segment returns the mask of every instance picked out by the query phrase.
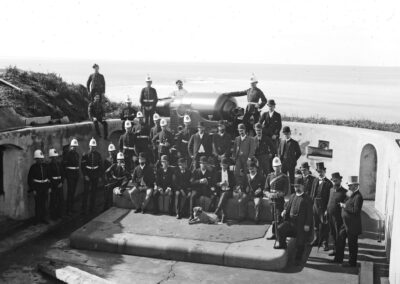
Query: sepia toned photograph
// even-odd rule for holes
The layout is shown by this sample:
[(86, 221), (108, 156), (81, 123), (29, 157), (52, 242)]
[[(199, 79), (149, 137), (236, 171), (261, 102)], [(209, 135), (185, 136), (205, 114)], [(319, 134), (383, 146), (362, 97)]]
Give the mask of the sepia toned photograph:
[(312, 0), (306, 1), (284, 0), (208, 0), (198, 1), (82, 0), (56, 1), (1, 0), (0, 24), (0, 283), (13, 284), (93, 283), (140, 284), (210, 283), (400, 284), (400, 107), (400, 2), (393, 0)]

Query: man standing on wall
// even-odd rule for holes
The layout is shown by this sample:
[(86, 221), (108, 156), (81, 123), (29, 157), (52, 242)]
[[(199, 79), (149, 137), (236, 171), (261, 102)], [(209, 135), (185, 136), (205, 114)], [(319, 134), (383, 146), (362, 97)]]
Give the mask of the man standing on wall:
[(67, 183), (67, 192), (66, 215), (71, 216), (73, 212), (74, 203), (75, 195), (79, 177), (80, 161), (80, 157), (77, 151), (77, 147), (79, 146), (77, 139), (71, 139), (70, 147), (69, 151), (65, 155), (63, 162)]
[(273, 99), (269, 99), (267, 105), (269, 109), (268, 112), (263, 113), (263, 114), (260, 119), (260, 122), (263, 126), (263, 131), (267, 136), (271, 138), (274, 143), (276, 149), (277, 147), (278, 149), (280, 132), (282, 128), (282, 126), (281, 115), (277, 112), (275, 110), (276, 103)]
[(103, 119), (104, 117), (104, 111), (102, 103), (101, 103), (99, 95), (96, 95), (94, 101), (89, 104), (88, 111), (88, 115), (90, 120), (93, 121), (97, 135), (101, 138), (101, 133), (99, 127), (99, 122), (103, 125), (104, 133), (104, 139), (107, 140), (108, 134), (108, 127), (107, 122)]
[(94, 64), (92, 68), (94, 69), (94, 73), (89, 76), (87, 83), (87, 90), (89, 95), (91, 99), (92, 102), (96, 96), (100, 96), (99, 97), (101, 103), (103, 97), (105, 93), (105, 80), (103, 75), (99, 73), (99, 66), (98, 64)]
[(145, 118), (145, 122), (150, 129), (154, 124), (153, 120), (153, 116), (156, 110), (156, 106), (158, 101), (157, 91), (152, 86), (151, 88), (152, 82), (152, 80), (149, 74), (146, 78), (146, 82), (147, 86), (146, 87), (142, 89), (140, 96), (140, 101), (143, 114)]

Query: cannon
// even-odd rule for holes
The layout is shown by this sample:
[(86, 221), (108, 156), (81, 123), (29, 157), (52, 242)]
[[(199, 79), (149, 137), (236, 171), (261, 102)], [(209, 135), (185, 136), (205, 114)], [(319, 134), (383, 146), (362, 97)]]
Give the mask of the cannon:
[(176, 132), (179, 126), (183, 124), (183, 118), (185, 114), (191, 115), (192, 125), (195, 126), (200, 121), (204, 122), (205, 126), (213, 133), (217, 127), (218, 121), (223, 120), (226, 122), (228, 132), (234, 132), (244, 113), (244, 108), (239, 107), (235, 98), (225, 93), (201, 93), (193, 92), (185, 96), (179, 97), (160, 99), (157, 105), (157, 112), (161, 116), (170, 118), (170, 129)]

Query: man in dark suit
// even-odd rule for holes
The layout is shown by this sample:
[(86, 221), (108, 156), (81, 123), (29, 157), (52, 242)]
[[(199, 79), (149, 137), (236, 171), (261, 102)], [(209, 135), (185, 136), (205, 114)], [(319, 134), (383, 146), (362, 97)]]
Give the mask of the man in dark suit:
[(178, 167), (173, 177), (174, 181), (175, 193), (175, 202), (176, 218), (181, 220), (182, 215), (186, 215), (184, 211), (185, 205), (187, 200), (191, 194), (191, 172), (187, 168), (187, 161), (183, 158), (178, 159)]
[(291, 192), (294, 193), (293, 183), (294, 179), (295, 169), (297, 162), (301, 155), (301, 150), (298, 142), (291, 138), (291, 129), (286, 125), (283, 129), (283, 133), (286, 139), (282, 139), (279, 146), (278, 155), (282, 163), (282, 172), (288, 175), (290, 180), (291, 188)]
[(313, 202), (313, 216), (315, 237), (311, 244), (312, 246), (316, 246), (322, 243), (324, 247), (324, 251), (329, 251), (328, 240), (328, 230), (329, 232), (327, 221), (327, 207), (329, 199), (330, 191), (332, 187), (332, 182), (325, 176), (326, 172), (326, 169), (323, 162), (316, 163), (316, 170), (320, 176), (314, 180), (311, 191), (311, 198)]
[(246, 135), (246, 130), (244, 124), (239, 124), (238, 127), (239, 136), (235, 138), (233, 152), (233, 158), (236, 162), (235, 167), (235, 176), (237, 179), (240, 175), (241, 170), (242, 171), (247, 174), (247, 161), (254, 157), (255, 153), (255, 142), (253, 138)]
[(216, 186), (217, 190), (221, 192), (221, 196), (218, 204), (216, 209), (214, 213), (217, 215), (222, 211), (221, 223), (224, 223), (226, 214), (225, 211), (225, 206), (228, 199), (233, 197), (233, 190), (235, 186), (235, 178), (233, 172), (229, 168), (230, 162), (230, 158), (222, 158), (221, 163), (221, 169), (216, 175)]
[(296, 247), (295, 262), (296, 266), (300, 264), (304, 250), (306, 241), (312, 226), (312, 202), (309, 196), (304, 193), (304, 181), (302, 175), (296, 175), (294, 183), (295, 191), (291, 196), (284, 211), (281, 213), (284, 220), (278, 227), (279, 245), (274, 247), (276, 249), (287, 249), (286, 238), (289, 237), (296, 237)]
[(157, 103), (158, 101), (158, 97), (156, 89), (151, 86), (152, 84), (152, 80), (149, 74), (146, 78), (146, 84), (147, 86), (141, 90), (140, 98), (140, 102), (143, 113), (145, 118), (145, 122), (148, 127), (150, 128), (154, 125), (153, 116), (155, 112)]
[(276, 148), (278, 147), (279, 141), (280, 132), (282, 128), (282, 122), (280, 113), (276, 112), (275, 109), (276, 104), (274, 100), (270, 99), (267, 104), (269, 110), (262, 115), (259, 122), (263, 125), (263, 131), (266, 135), (272, 139)]
[(199, 122), (198, 125), (198, 132), (192, 135), (190, 138), (188, 145), (188, 151), (190, 156), (192, 160), (192, 167), (193, 169), (198, 167), (199, 161), (201, 156), (209, 157), (212, 153), (212, 138), (209, 134), (205, 132), (205, 127), (203, 122)]
[(266, 176), (272, 171), (271, 167), (272, 163), (271, 162), (276, 153), (276, 149), (274, 144), (271, 138), (266, 135), (262, 132), (262, 126), (260, 123), (256, 123), (255, 128), (256, 136), (254, 136), (255, 144), (255, 157), (258, 161), (260, 170), (262, 171), (265, 176)]
[(339, 203), (342, 210), (343, 225), (339, 233), (338, 244), (337, 242), (336, 260), (339, 264), (343, 261), (344, 255), (344, 251), (346, 243), (346, 238), (348, 239), (349, 253), (349, 260), (347, 264), (343, 264), (343, 266), (347, 266), (354, 267), (357, 265), (358, 245), (358, 237), (362, 232), (361, 214), (363, 202), (363, 198), (359, 190), (359, 184), (357, 176), (351, 176), (347, 184), (349, 187), (348, 196), (345, 202)]
[(218, 128), (218, 133), (217, 133), (213, 135), (213, 153), (217, 158), (219, 162), (221, 162), (223, 158), (230, 157), (232, 139), (230, 135), (226, 131), (226, 127), (223, 121), (219, 121)]
[(312, 185), (316, 177), (313, 176), (310, 170), (310, 166), (309, 166), (308, 162), (303, 162), (300, 167), (300, 170), (303, 176), (304, 186), (304, 192), (308, 195), (310, 196), (312, 187)]
[(89, 95), (91, 99), (92, 102), (96, 96), (99, 96), (100, 104), (105, 93), (105, 80), (103, 75), (99, 73), (99, 64), (95, 64), (91, 67), (94, 69), (94, 73), (89, 76), (87, 83), (87, 90)]

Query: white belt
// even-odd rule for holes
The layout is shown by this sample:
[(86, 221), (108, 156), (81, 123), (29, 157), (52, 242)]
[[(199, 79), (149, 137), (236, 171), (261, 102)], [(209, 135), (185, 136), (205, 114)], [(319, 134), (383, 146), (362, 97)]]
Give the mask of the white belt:
[(183, 144), (184, 143), (189, 143), (187, 142), (189, 141), (185, 140), (182, 139)]
[(166, 146), (166, 143), (159, 143), (160, 146)]
[(67, 169), (74, 170), (79, 170), (79, 167), (67, 167)]
[(61, 180), (61, 176), (57, 176), (55, 177), (51, 177), (52, 179), (57, 180)]
[(34, 182), (39, 183), (45, 183), (49, 182), (49, 179), (42, 180), (34, 179), (33, 180)]
[(98, 166), (90, 167), (91, 166), (86, 166), (87, 169), (94, 170), (98, 168)]
[(134, 147), (131, 147), (123, 146), (124, 149), (133, 150), (134, 150)]
[(143, 102), (153, 102), (155, 100), (152, 100), (144, 99)]
[(150, 137), (148, 136), (143, 135), (141, 136), (137, 136), (137, 138), (146, 138), (146, 139)]
[(124, 176), (122, 177), (116, 177), (116, 176), (112, 174), (112, 177), (117, 180), (121, 180), (125, 178)]

